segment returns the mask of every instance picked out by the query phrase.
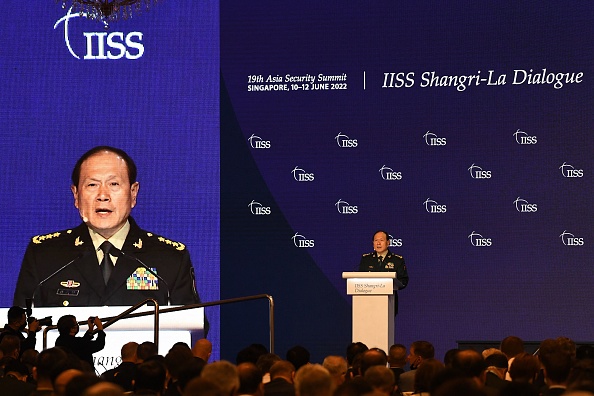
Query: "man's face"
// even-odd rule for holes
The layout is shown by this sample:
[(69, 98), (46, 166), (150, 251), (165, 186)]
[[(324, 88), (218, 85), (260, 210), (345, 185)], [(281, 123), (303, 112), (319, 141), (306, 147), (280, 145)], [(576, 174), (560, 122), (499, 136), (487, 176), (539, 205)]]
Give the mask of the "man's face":
[(74, 203), (84, 221), (92, 229), (107, 239), (112, 236), (125, 224), (130, 214), (131, 210), (135, 205), (139, 186), (138, 182), (130, 185), (127, 166), (124, 160), (114, 153), (110, 152), (102, 152), (94, 155), (85, 160), (81, 166), (78, 186), (71, 187), (74, 197)]
[(407, 360), (411, 368), (412, 369), (416, 369), (420, 363), (422, 359), (421, 357), (415, 354), (414, 347), (411, 346), (409, 356), (408, 354)]
[(374, 238), (373, 243), (374, 249), (378, 254), (382, 254), (386, 252), (388, 250), (388, 246), (389, 242), (387, 237), (385, 233), (383, 232), (379, 232), (374, 235)]

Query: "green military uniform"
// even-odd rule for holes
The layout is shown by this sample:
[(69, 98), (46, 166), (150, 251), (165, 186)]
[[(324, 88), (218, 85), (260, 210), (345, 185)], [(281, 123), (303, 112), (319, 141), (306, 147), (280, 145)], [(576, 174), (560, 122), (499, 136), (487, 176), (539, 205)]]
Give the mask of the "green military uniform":
[[(407, 286), (409, 279), (405, 263), (403, 257), (393, 253), (389, 249), (385, 257), (382, 261), (376, 252), (365, 254), (362, 256), (359, 267), (359, 272), (396, 272), (397, 276), (395, 282), (397, 291)], [(394, 300), (395, 314), (398, 314), (398, 296), (395, 290), (394, 295)]]

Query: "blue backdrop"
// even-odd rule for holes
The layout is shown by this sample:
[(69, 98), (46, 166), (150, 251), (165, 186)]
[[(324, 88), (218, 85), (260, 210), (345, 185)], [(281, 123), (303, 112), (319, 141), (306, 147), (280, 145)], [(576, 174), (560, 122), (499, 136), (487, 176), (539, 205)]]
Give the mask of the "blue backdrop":
[[(509, 334), (533, 341), (564, 335), (583, 342), (592, 338), (586, 313), (594, 298), (591, 266), (592, 248), (592, 109), (592, 6), (584, 3), (568, 6), (550, 2), (506, 2), (488, 6), (470, 2), (306, 2), (286, 4), (264, 1), (257, 4), (221, 3), (221, 148), (221, 220), (222, 296), (268, 292), (277, 299), (277, 352), (283, 355), (289, 347), (299, 343), (311, 349), (316, 361), (331, 353), (343, 353), (350, 339), (350, 301), (341, 272), (357, 269), (361, 254), (372, 251), (373, 231), (385, 228), (394, 238), (393, 251), (405, 257), (410, 277), (409, 287), (400, 292), (400, 312), (396, 319), (396, 341), (407, 345), (422, 338), (435, 344), (439, 358), (459, 340), (500, 340)], [(252, 312), (223, 315), (223, 339), (229, 331), (229, 356), (256, 337), (266, 341), (265, 328), (243, 328), (231, 340), (232, 320), (248, 321)]]

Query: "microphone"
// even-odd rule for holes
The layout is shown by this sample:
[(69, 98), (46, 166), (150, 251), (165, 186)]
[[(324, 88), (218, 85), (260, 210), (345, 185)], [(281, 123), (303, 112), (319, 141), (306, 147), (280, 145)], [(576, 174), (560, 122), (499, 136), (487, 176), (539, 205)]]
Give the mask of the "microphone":
[(30, 299), (26, 299), (27, 309), (29, 311), (31, 306), (34, 301), (35, 295), (37, 291), (43, 284), (62, 271), (88, 254), (91, 251), (88, 249), (78, 254), (74, 259), (73, 259), (45, 278), (37, 284), (32, 295)]
[(170, 289), (168, 284), (165, 280), (146, 264), (135, 256), (128, 254), (114, 246), (110, 249), (109, 253), (114, 256), (119, 257), (126, 257), (131, 259), (137, 262), (151, 274), (157, 278), (161, 282), (165, 285), (167, 294), (166, 295), (166, 301), (167, 305), (171, 305), (170, 293)]

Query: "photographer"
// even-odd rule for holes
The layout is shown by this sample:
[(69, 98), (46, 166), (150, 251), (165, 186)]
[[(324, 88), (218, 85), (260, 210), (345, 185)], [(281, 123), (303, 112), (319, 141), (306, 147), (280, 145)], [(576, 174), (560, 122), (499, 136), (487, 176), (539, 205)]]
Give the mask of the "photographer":
[[(29, 349), (35, 349), (36, 341), (36, 334), (41, 328), (39, 321), (35, 320), (30, 322), (27, 329), (26, 310), (17, 306), (12, 306), (8, 312), (8, 322), (2, 330), (0, 334), (0, 342), (5, 335), (13, 335), (18, 337), (20, 341), (20, 354)], [(24, 336), (23, 332), (27, 332), (27, 337)]]
[[(57, 323), (58, 330), (60, 335), (56, 340), (55, 346), (66, 348), (78, 356), (81, 360), (89, 363), (93, 368), (93, 359), (92, 354), (103, 349), (105, 345), (105, 333), (103, 330), (103, 324), (99, 318), (95, 317), (90, 317), (87, 322), (88, 324), (88, 329), (82, 337), (76, 337), (79, 331), (79, 325), (74, 315), (65, 315), (60, 318)], [(97, 329), (97, 339), (93, 341), (93, 330), (96, 325)]]

